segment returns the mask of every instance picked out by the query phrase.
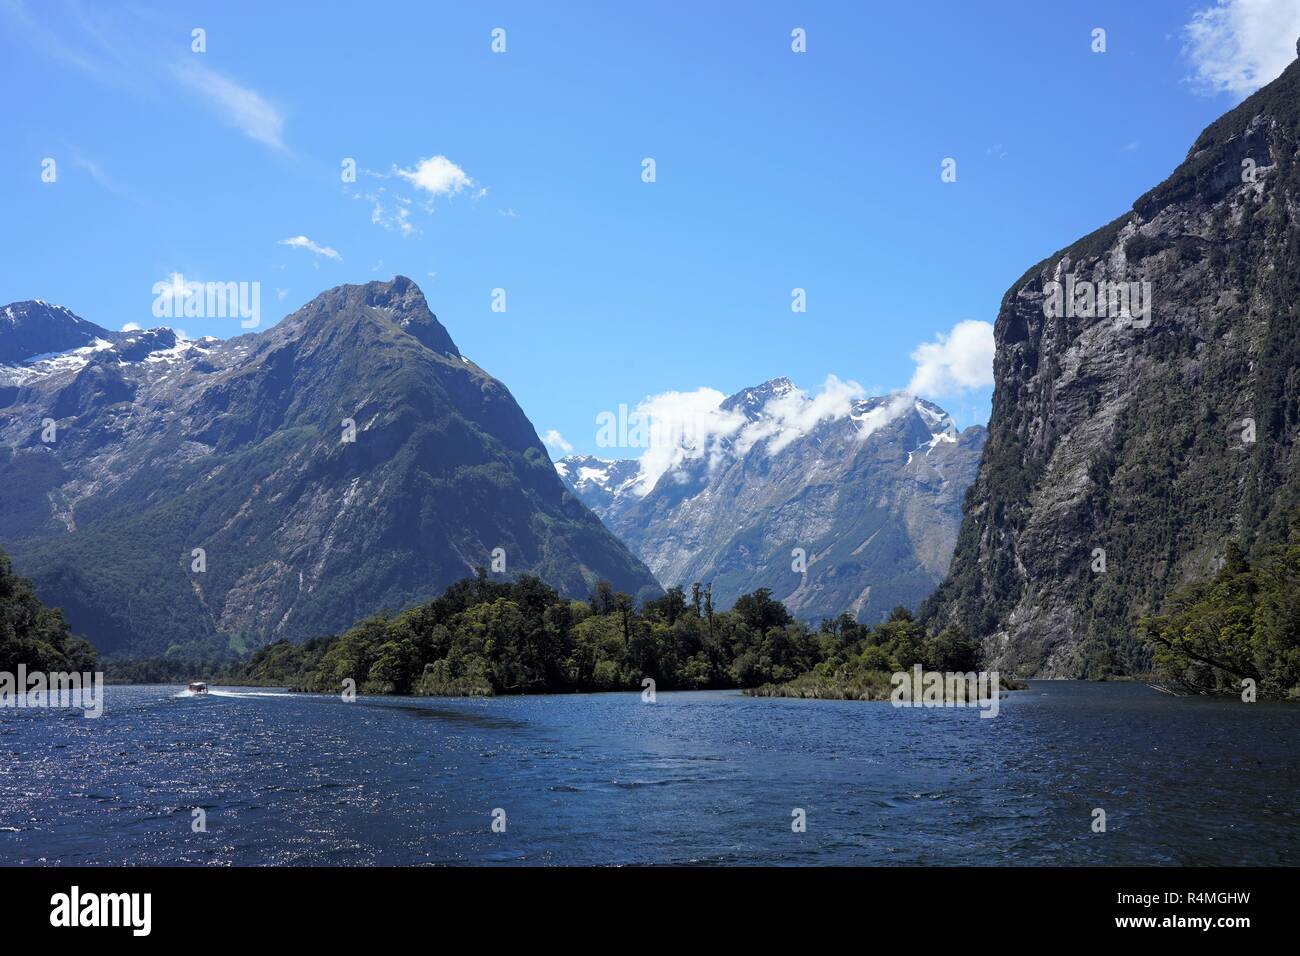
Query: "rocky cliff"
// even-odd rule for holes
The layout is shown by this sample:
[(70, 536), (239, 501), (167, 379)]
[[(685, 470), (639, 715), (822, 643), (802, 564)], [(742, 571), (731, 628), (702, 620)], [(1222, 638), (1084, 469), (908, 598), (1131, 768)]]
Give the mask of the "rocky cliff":
[(1300, 503), (1300, 464), (1296, 456), (1300, 401), (1300, 67), (1293, 63), (1282, 76), (1203, 131), (1173, 175), (1134, 202), (1130, 212), (1034, 266), (1005, 293), (996, 323), (996, 388), (983, 463), (969, 497), (949, 577), (923, 611), (932, 623), (958, 622), (984, 640), (989, 660), (1005, 669), (1045, 676), (1090, 676), (1145, 667), (1146, 655), (1133, 636), (1137, 618), (1160, 607), (1170, 589), (1213, 572), (1231, 541), (1251, 552), (1286, 535)]

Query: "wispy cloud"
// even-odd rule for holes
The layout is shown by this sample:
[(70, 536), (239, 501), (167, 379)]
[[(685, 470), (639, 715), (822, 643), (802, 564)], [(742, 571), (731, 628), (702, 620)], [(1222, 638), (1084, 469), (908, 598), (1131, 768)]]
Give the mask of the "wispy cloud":
[[(42, 4), (39, 18), (32, 15), (21, 0), (0, 0), (0, 13), (4, 14), (32, 47), (106, 85), (118, 87), (138, 87), (137, 79), (124, 52), (125, 45), (118, 36), (110, 36), (108, 28), (94, 19), (97, 11), (89, 10), (78, 4)], [(131, 14), (130, 10), (120, 9), (116, 11), (118, 19)], [(58, 21), (58, 30), (46, 25), (42, 20)]]
[(0, 12), (32, 47), (109, 87), (126, 88), (148, 98), (168, 90), (172, 79), (201, 98), (226, 121), (252, 139), (279, 151), (286, 151), (283, 114), (260, 93), (201, 63), (201, 58), (187, 53), (188, 59), (174, 59), (174, 47), (145, 14), (122, 5), (104, 14), (93, 6), (72, 2), (43, 4), (34, 15), (21, 0), (0, 0)]
[(122, 190), (117, 185), (98, 164), (92, 160), (77, 156), (73, 161), (76, 166), (86, 171), (93, 181), (113, 193), (121, 194)]
[(382, 187), (376, 191), (356, 194), (354, 198), (363, 199), (372, 203), (371, 222), (386, 229), (398, 232), (405, 238), (420, 232), (410, 218), (412, 201), (405, 197), (394, 195), (390, 198), (387, 190)]
[(283, 115), (257, 91), (239, 84), (219, 72), (195, 62), (185, 62), (177, 66), (174, 72), (177, 79), (204, 99), (231, 125), (239, 129), (249, 138), (280, 151), (287, 149), (283, 139), (285, 121)]
[(290, 238), (279, 240), (277, 244), (308, 250), (316, 255), (335, 260), (341, 261), (342, 257), (335, 249), (321, 245), (303, 235), (299, 235)]
[(1209, 93), (1226, 92), (1238, 97), (1243, 97), (1276, 78), (1296, 56), (1295, 41), (1300, 35), (1300, 4), (1292, 0), (1218, 0), (1217, 5), (1196, 12), (1184, 29), (1186, 44), (1185, 51), (1195, 70), (1192, 80), (1201, 91)]
[[(472, 192), (472, 198), (478, 199), (487, 194), (486, 188), (474, 188), (478, 185), (462, 168), (441, 154), (420, 160), (410, 169), (404, 169), (394, 164), (388, 174), (367, 169), (360, 170), (364, 176), (393, 182), (393, 188), (381, 185), (375, 188), (354, 192), (352, 198), (371, 203), (371, 223), (406, 237), (418, 235), (421, 231), (412, 218), (412, 210), (417, 207), (425, 213), (434, 213), (434, 199), (441, 197), (452, 197), (465, 192)], [(402, 194), (399, 180), (413, 187), (415, 198)], [(511, 209), (508, 214), (515, 215)]]

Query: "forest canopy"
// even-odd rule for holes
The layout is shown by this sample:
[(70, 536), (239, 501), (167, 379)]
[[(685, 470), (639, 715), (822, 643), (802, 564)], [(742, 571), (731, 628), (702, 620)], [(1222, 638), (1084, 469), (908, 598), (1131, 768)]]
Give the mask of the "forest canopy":
[(260, 649), (229, 678), (254, 683), (275, 683), (310, 691), (337, 693), (349, 678), (360, 692), (462, 695), (640, 689), (649, 677), (658, 689), (734, 688), (786, 683), (817, 668), (830, 675), (843, 668), (896, 672), (918, 663), (939, 669), (972, 669), (977, 659), (977, 647), (953, 629), (931, 639), (905, 608), (896, 609), (890, 620), (872, 628), (843, 615), (814, 628), (796, 620), (765, 588), (741, 597), (730, 610), (715, 612), (708, 587), (674, 588), (638, 608), (633, 598), (601, 583), (588, 601), (565, 600), (534, 576), (501, 583), (482, 574), (453, 584), (441, 597), (392, 617), (385, 612), (369, 617), (341, 635), (296, 645), (284, 640)]
[(45, 607), (37, 598), (30, 581), (13, 573), (10, 558), (0, 550), (0, 671), (14, 673), (21, 663), (30, 671), (52, 672), (90, 672), (95, 670), (97, 656), (93, 647), (86, 641), (72, 636), (61, 610)]

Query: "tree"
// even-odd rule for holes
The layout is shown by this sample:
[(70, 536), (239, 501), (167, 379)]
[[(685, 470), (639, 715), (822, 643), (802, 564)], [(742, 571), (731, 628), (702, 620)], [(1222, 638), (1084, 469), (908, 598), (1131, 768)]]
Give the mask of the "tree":
[(965, 673), (979, 669), (980, 649), (978, 643), (968, 638), (963, 630), (956, 626), (949, 626), (937, 635), (926, 640), (924, 648), (924, 656), (933, 668), (940, 671)]
[(1157, 673), (1191, 690), (1201, 692), (1239, 692), (1243, 678), (1255, 681), (1262, 695), (1283, 696), (1300, 691), (1300, 532), (1288, 544), (1268, 550), (1252, 565), (1234, 544), (1227, 545), (1224, 564), (1213, 578), (1169, 595), (1162, 614), (1141, 620), (1139, 635), (1154, 648), (1154, 665)]
[(782, 603), (771, 598), (771, 591), (767, 588), (760, 588), (753, 593), (739, 597), (734, 606), (734, 611), (740, 615), (749, 627), (759, 634), (765, 634), (769, 629), (787, 626), (793, 619)]
[(604, 615), (613, 613), (616, 607), (615, 595), (612, 585), (608, 582), (603, 580), (598, 582), (597, 586), (591, 597), (591, 603), (596, 614)]
[(687, 606), (683, 589), (679, 586), (674, 586), (667, 589), (663, 596), (646, 602), (644, 606), (644, 612), (648, 615), (657, 617), (671, 627), (685, 611)]
[(630, 645), (631, 641), (630, 624), (631, 615), (635, 609), (635, 600), (629, 595), (624, 592), (618, 592), (614, 597), (614, 606), (620, 615), (625, 645)]

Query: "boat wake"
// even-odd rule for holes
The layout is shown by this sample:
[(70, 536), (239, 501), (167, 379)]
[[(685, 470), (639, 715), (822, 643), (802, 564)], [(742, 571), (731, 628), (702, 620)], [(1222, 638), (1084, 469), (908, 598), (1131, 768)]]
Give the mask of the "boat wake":
[(290, 698), (298, 695), (282, 691), (234, 691), (210, 689), (205, 693), (198, 693), (185, 689), (173, 695), (174, 698), (213, 697), (242, 699), (263, 698)]

